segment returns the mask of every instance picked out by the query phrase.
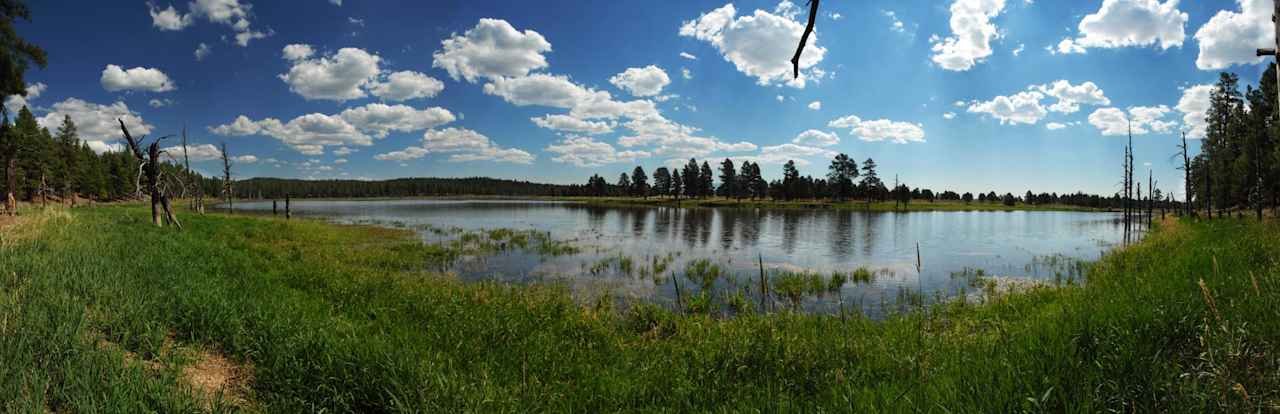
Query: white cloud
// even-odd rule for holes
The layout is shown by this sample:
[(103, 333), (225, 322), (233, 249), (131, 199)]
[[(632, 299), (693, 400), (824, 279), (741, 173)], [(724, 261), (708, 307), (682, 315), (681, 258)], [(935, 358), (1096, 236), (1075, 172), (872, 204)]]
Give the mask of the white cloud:
[(245, 136), (258, 134), (261, 129), (258, 123), (253, 121), (244, 115), (239, 115), (232, 123), (211, 128), (210, 131), (215, 134), (226, 136)]
[(921, 124), (914, 124), (906, 122), (898, 122), (885, 119), (866, 121), (855, 115), (850, 115), (830, 121), (827, 127), (836, 128), (850, 128), (853, 135), (864, 141), (871, 142), (878, 142), (888, 140), (894, 143), (901, 144), (912, 142), (925, 142), (925, 133)]
[(289, 44), (284, 47), (282, 51), (282, 57), (289, 61), (297, 61), (309, 58), (315, 54), (313, 47), (307, 44)]
[(98, 154), (102, 154), (108, 152), (120, 152), (125, 150), (125, 145), (122, 143), (108, 143), (101, 141), (90, 140), (84, 142), (89, 146), (91, 150)]
[(588, 97), (593, 92), (574, 83), (566, 76), (562, 76), (543, 74), (533, 74), (528, 76), (513, 78), (500, 77), (484, 85), (483, 89), (485, 94), (501, 97), (508, 102), (518, 106), (536, 105), (563, 108), (571, 108)]
[(805, 26), (795, 19), (795, 5), (785, 1), (772, 13), (756, 9), (752, 15), (737, 16), (737, 11), (732, 3), (703, 14), (697, 19), (684, 22), (679, 31), (680, 35), (705, 41), (716, 47), (726, 60), (734, 64), (738, 71), (755, 78), (760, 85), (772, 85), (783, 84), (802, 89), (808, 80), (817, 80), (824, 74), (815, 67), (823, 60), (827, 49), (818, 46), (818, 33), (811, 34), (800, 61), (801, 75), (798, 79), (793, 79), (793, 68), (790, 62)]
[[(1125, 112), (1119, 109), (1107, 107), (1095, 110), (1088, 118), (1089, 123), (1101, 131), (1102, 135), (1109, 136), (1126, 135), (1129, 131), (1129, 121)], [(1141, 129), (1134, 133), (1141, 134)]]
[(891, 23), (889, 27), (891, 31), (899, 33), (905, 33), (905, 26), (903, 22), (897, 17), (896, 12), (887, 10), (882, 12), (883, 15), (889, 18)]
[(778, 95), (774, 98), (780, 103), (785, 101), (785, 99), (782, 95)]
[[(211, 144), (202, 144), (200, 145), (189, 145), (186, 149), (186, 157), (193, 161), (197, 162), (217, 160), (221, 160), (222, 154), (219, 148)], [(184, 156), (184, 152), (182, 146), (169, 146), (161, 149), (165, 152), (173, 159), (182, 160)]]
[(137, 138), (151, 133), (153, 126), (145, 122), (141, 116), (129, 109), (125, 103), (119, 102), (109, 105), (101, 105), (74, 98), (70, 98), (61, 102), (55, 103), (49, 113), (38, 119), (39, 125), (55, 132), (62, 123), (65, 116), (69, 116), (76, 125), (81, 138), (87, 141), (110, 141), (124, 138), (117, 119), (123, 120), (133, 136)]
[(1020, 43), (1016, 48), (1011, 51), (1012, 55), (1016, 57), (1021, 55), (1020, 54), (1025, 50), (1025, 44)]
[(693, 76), (690, 70), (686, 68), (681, 68), (681, 73), (683, 78), (687, 80), (693, 79)]
[(1057, 98), (1058, 102), (1048, 107), (1050, 111), (1068, 114), (1076, 112), (1080, 109), (1081, 104), (1097, 106), (1110, 105), (1111, 101), (1105, 95), (1104, 91), (1090, 80), (1078, 85), (1071, 85), (1069, 81), (1059, 80), (1049, 84), (1038, 85), (1031, 88), (1051, 97)]
[(637, 159), (650, 157), (650, 153), (642, 151), (618, 151), (610, 144), (596, 141), (590, 137), (569, 137), (546, 147), (545, 151), (557, 154), (551, 161), (570, 164), (580, 167), (596, 167), (608, 164), (623, 162), (633, 162)]
[(670, 121), (657, 113), (633, 119), (623, 125), (633, 133), (619, 138), (618, 143), (625, 147), (650, 146), (654, 154), (678, 158), (701, 157), (719, 151), (736, 152), (751, 151), (757, 148), (754, 144), (747, 142), (728, 143), (713, 137), (698, 136), (699, 129)]
[(420, 98), (431, 98), (437, 96), (444, 88), (443, 82), (419, 72), (411, 71), (392, 72), (385, 81), (372, 84), (370, 88), (370, 93), (377, 97), (391, 101), (402, 101)]
[(1057, 53), (1085, 53), (1087, 48), (1110, 48), (1156, 46), (1163, 50), (1182, 46), (1185, 36), (1184, 26), (1188, 20), (1188, 15), (1177, 8), (1179, 0), (1168, 0), (1162, 3), (1158, 0), (1104, 0), (1098, 11), (1085, 16), (1078, 25), (1079, 37), (1064, 39), (1057, 47)]
[(991, 42), (1000, 36), (997, 27), (990, 21), (1003, 12), (1005, 0), (956, 0), (950, 7), (950, 27), (952, 35), (945, 38), (935, 38), (931, 41), (934, 54), (931, 58), (933, 62), (946, 70), (957, 71), (967, 71), (992, 54)]
[(174, 101), (166, 98), (167, 99), (151, 99), (148, 103), (150, 107), (156, 108), (160, 108), (170, 106), (174, 104)]
[(425, 149), (432, 152), (450, 154), (448, 160), (452, 162), (477, 161), (488, 161), (524, 164), (530, 164), (535, 160), (534, 156), (523, 150), (512, 148), (503, 148), (493, 144), (489, 138), (477, 132), (461, 128), (449, 128), (441, 130), (430, 130), (425, 133), (423, 140)]
[(197, 61), (201, 61), (208, 56), (211, 52), (211, 47), (204, 43), (200, 43), (197, 48), (194, 52), (194, 55)]
[(359, 150), (346, 147), (338, 147), (331, 152), (336, 155), (341, 156), (345, 156), (358, 151)]
[(277, 139), (303, 154), (312, 155), (322, 154), (324, 146), (339, 146), (354, 145), (367, 146), (372, 144), (372, 138), (347, 121), (340, 115), (334, 116), (316, 113), (296, 117), (285, 124), (276, 118), (268, 118), (258, 121), (253, 121), (244, 116), (240, 116), (233, 123), (209, 128), (211, 132), (221, 135), (266, 135)]
[(20, 95), (11, 95), (5, 98), (4, 102), (5, 108), (9, 111), (11, 115), (15, 115), (20, 111), (23, 106), (30, 106), (28, 101), (36, 99), (47, 89), (47, 85), (40, 82), (32, 84), (28, 84), (26, 88), (27, 95), (25, 97)]
[(453, 122), (457, 119), (451, 112), (443, 108), (435, 107), (419, 110), (403, 105), (388, 105), (380, 103), (373, 103), (360, 107), (345, 109), (339, 116), (348, 123), (360, 130), (379, 138), (387, 136), (389, 132), (409, 132), (425, 130)]
[(257, 157), (253, 155), (242, 155), (240, 156), (236, 156), (231, 159), (234, 161), (240, 163), (247, 164), (251, 164), (256, 163), (259, 161)]
[(455, 34), (442, 42), (442, 49), (433, 53), (433, 67), (445, 69), (454, 80), (464, 79), (474, 84), (479, 78), (518, 77), (527, 75), (530, 71), (545, 68), (549, 65), (543, 53), (551, 51), (551, 44), (540, 34), (532, 30), (518, 31), (504, 20), (492, 19), (481, 19), (477, 25), (462, 35)]
[(822, 106), (822, 105), (821, 101), (814, 101), (807, 105), (807, 107), (811, 110), (815, 110), (813, 111), (821, 110)]
[[(295, 60), (288, 73), (278, 76), (290, 86), (290, 90), (309, 100), (328, 100), (343, 101), (366, 97), (363, 88), (372, 84), (380, 72), (379, 65), (381, 58), (358, 48), (342, 48), (335, 55), (316, 58), (305, 58)], [(286, 57), (299, 55), (290, 55), (289, 48), (295, 44), (285, 48)]]
[(641, 97), (646, 97), (659, 95), (664, 87), (670, 84), (670, 79), (664, 70), (654, 65), (650, 65), (642, 68), (628, 68), (623, 72), (610, 78), (609, 82), (620, 89), (624, 90), (634, 96)]
[(179, 31), (184, 29), (192, 23), (192, 16), (189, 14), (184, 16), (180, 13), (171, 5), (164, 9), (160, 9), (152, 3), (148, 2), (149, 13), (152, 18), (154, 26), (163, 31)]
[(697, 56), (690, 54), (686, 52), (680, 52), (679, 56), (685, 59), (692, 60), (697, 60)]
[(942, 115), (944, 119), (951, 120), (955, 118), (956, 117), (956, 113), (952, 112), (947, 112)]
[(835, 145), (840, 142), (838, 134), (811, 129), (803, 132), (798, 135), (792, 141), (794, 144), (807, 146), (826, 147)]
[(1237, 0), (1239, 11), (1220, 10), (1196, 32), (1195, 37), (1201, 48), (1196, 63), (1198, 69), (1205, 70), (1221, 70), (1236, 64), (1259, 64), (1267, 58), (1255, 56), (1256, 48), (1272, 48), (1276, 45), (1274, 27), (1270, 19), (1273, 9), (1271, 1), (1265, 0)]
[(165, 9), (160, 9), (148, 1), (148, 7), (154, 26), (162, 30), (182, 30), (194, 23), (196, 18), (204, 18), (210, 22), (228, 25), (235, 33), (236, 43), (242, 47), (247, 46), (250, 40), (264, 38), (273, 34), (270, 30), (264, 33), (251, 28), (250, 18), (252, 5), (246, 3), (242, 3), (238, 0), (195, 0), (189, 4), (189, 11), (185, 16), (171, 5)]
[(1059, 130), (1067, 127), (1067, 125), (1062, 123), (1056, 122), (1050, 122), (1046, 124), (1046, 128), (1049, 130)]
[(1162, 120), (1172, 110), (1164, 105), (1150, 107), (1130, 107), (1128, 113), (1116, 108), (1101, 108), (1093, 112), (1088, 118), (1089, 123), (1099, 130), (1105, 136), (1119, 136), (1128, 135), (1131, 126), (1133, 135), (1144, 135), (1152, 132), (1157, 133), (1171, 133), (1176, 127), (1178, 123)]
[(551, 114), (540, 117), (534, 117), (530, 120), (540, 127), (557, 131), (578, 133), (592, 135), (612, 133), (614, 125), (608, 122), (599, 122), (579, 119), (568, 115)]
[(174, 90), (176, 87), (167, 75), (158, 69), (137, 67), (126, 70), (116, 65), (108, 64), (103, 71), (100, 80), (101, 84), (105, 90), (112, 92), (126, 90), (133, 90), (155, 92), (165, 92)]
[(399, 151), (395, 151), (374, 155), (375, 160), (390, 161), (406, 161), (421, 158), (428, 154), (427, 150), (423, 148), (411, 146)]
[(1214, 86), (1209, 84), (1197, 85), (1184, 89), (1183, 94), (1176, 106), (1177, 110), (1183, 114), (1183, 124), (1188, 128), (1187, 137), (1197, 139), (1205, 138), (1207, 133), (1207, 123), (1206, 118), (1210, 103), (1210, 99)]
[(971, 113), (984, 113), (996, 118), (1002, 124), (1035, 124), (1047, 115), (1047, 111), (1041, 103), (1045, 96), (1043, 93), (1035, 91), (1023, 91), (1011, 96), (998, 96), (989, 101), (983, 102), (975, 102), (969, 105), (967, 111)]
[(837, 152), (823, 148), (799, 145), (790, 143), (773, 146), (768, 146), (761, 148), (760, 154), (756, 156), (735, 157), (737, 158), (770, 164), (780, 164), (789, 161), (793, 161), (800, 166), (806, 166), (810, 164), (809, 158), (831, 158), (837, 155)]

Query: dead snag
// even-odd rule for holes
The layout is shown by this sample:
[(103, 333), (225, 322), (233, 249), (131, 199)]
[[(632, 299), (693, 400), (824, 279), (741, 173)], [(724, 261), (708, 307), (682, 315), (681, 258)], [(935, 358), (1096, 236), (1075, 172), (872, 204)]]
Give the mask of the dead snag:
[(152, 221), (155, 226), (162, 227), (167, 223), (182, 229), (181, 224), (173, 213), (167, 196), (161, 188), (160, 181), (160, 156), (162, 152), (158, 143), (168, 137), (162, 137), (155, 140), (147, 147), (147, 152), (145, 156), (141, 149), (142, 140), (146, 138), (135, 139), (131, 136), (122, 120), (118, 119), (123, 134), (127, 141), (129, 150), (142, 165), (142, 174), (145, 178), (145, 187), (151, 198)]

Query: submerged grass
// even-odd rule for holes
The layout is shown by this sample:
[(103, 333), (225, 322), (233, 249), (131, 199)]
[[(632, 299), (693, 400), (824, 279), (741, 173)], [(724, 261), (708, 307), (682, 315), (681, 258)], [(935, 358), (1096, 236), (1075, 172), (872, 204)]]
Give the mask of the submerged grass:
[[(184, 215), (185, 231), (152, 228), (142, 207), (106, 207), (32, 214), (30, 223), (3, 228), (0, 258), (0, 412), (159, 411), (339, 411), (446, 412), (783, 411), (922, 412), (1121, 411), (1241, 412), (1274, 410), (1280, 402), (1280, 226), (1227, 219), (1209, 223), (1169, 222), (1137, 245), (1108, 255), (1087, 270), (1086, 283), (1060, 287), (1040, 286), (975, 305), (962, 301), (931, 305), (880, 322), (842, 315), (743, 312), (728, 320), (697, 313), (684, 315), (643, 303), (618, 312), (604, 302), (590, 306), (576, 305), (564, 289), (551, 286), (512, 287), (493, 283), (465, 283), (425, 269), (435, 252), (402, 230), (332, 225), (304, 220)], [(254, 372), (241, 404), (228, 399), (206, 406), (181, 373), (186, 361), (168, 359), (165, 348), (209, 349)], [(168, 368), (154, 369), (127, 362), (126, 352)], [(802, 279), (800, 290), (825, 285)], [(98, 338), (117, 346), (100, 348)], [(691, 307), (705, 300), (693, 294)]]

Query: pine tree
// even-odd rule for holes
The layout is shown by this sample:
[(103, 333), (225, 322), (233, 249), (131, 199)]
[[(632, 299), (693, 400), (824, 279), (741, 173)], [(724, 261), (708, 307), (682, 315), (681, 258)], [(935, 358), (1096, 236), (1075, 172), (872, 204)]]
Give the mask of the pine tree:
[(632, 189), (631, 181), (625, 172), (620, 175), (616, 185), (621, 193), (625, 196)]
[(653, 177), (654, 183), (653, 190), (655, 194), (661, 196), (670, 195), (672, 178), (669, 171), (666, 167), (660, 167), (654, 171)]
[(714, 188), (714, 178), (712, 170), (707, 162), (705, 160), (700, 167), (698, 179), (699, 177), (698, 186), (700, 197), (709, 197), (713, 195)]
[(837, 201), (841, 201), (852, 194), (853, 186), (853, 180), (859, 176), (857, 164), (847, 155), (840, 152), (832, 161), (828, 169), (827, 181), (832, 197)]
[[(883, 182), (879, 179), (876, 171), (877, 165), (873, 159), (869, 158), (863, 164), (862, 180), (860, 186), (866, 197), (866, 201), (868, 205), (874, 200), (879, 199), (880, 193), (884, 187)], [(990, 198), (996, 198), (993, 191)]]
[(739, 181), (738, 174), (732, 160), (727, 158), (721, 163), (720, 170), (720, 180), (721, 184), (717, 191), (718, 195), (727, 198), (741, 198), (741, 193), (739, 189)]
[(689, 198), (700, 197), (699, 187), (701, 182), (700, 173), (700, 169), (695, 159), (691, 158), (689, 162), (684, 167), (682, 173), (684, 194)]
[(633, 196), (638, 196), (643, 198), (647, 198), (649, 191), (648, 177), (641, 166), (636, 166), (632, 174), (632, 182), (631, 191)]
[(670, 194), (674, 197), (676, 202), (679, 202), (681, 194), (683, 193), (685, 187), (684, 180), (681, 175), (680, 170), (673, 170), (672, 174)]
[(797, 168), (793, 160), (789, 160), (783, 167), (782, 194), (783, 199), (788, 201), (798, 196), (799, 194), (799, 184), (800, 176)]

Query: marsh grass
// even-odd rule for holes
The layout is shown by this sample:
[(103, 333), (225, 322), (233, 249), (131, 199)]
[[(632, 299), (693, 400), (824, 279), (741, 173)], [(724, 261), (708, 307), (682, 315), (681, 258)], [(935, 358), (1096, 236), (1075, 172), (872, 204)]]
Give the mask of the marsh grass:
[[(179, 412), (259, 410), (269, 412), (606, 412), (631, 411), (898, 412), (1251, 412), (1272, 410), (1280, 400), (1280, 227), (1241, 220), (1167, 223), (1135, 245), (1104, 256), (1075, 286), (1036, 286), (978, 304), (961, 301), (928, 304), (878, 322), (855, 316), (745, 311), (732, 318), (715, 317), (715, 312), (683, 314), (643, 302), (621, 311), (611, 303), (576, 304), (564, 288), (542, 285), (516, 287), (487, 282), (466, 283), (420, 266), (436, 253), (406, 230), (331, 225), (307, 220), (184, 215), (184, 232), (150, 227), (146, 209), (134, 206), (81, 209), (52, 215), (20, 237), (7, 237), (0, 253), (0, 412)], [(181, 377), (182, 358), (169, 359), (166, 347), (212, 350), (254, 370), (243, 405), (221, 403), (206, 406)], [(154, 370), (126, 362), (125, 351), (170, 368)], [(98, 348), (94, 336), (118, 346)]]

